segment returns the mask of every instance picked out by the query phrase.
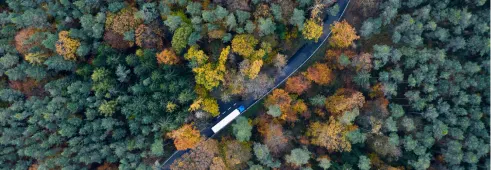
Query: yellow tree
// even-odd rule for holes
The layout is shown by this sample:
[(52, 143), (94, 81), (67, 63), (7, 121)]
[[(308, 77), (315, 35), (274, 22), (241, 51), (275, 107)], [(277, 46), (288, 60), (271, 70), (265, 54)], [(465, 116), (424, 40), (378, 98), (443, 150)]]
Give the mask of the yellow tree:
[(258, 40), (255, 39), (253, 35), (247, 34), (242, 34), (235, 36), (232, 41), (232, 51), (246, 58), (250, 56), (254, 53), (254, 49), (257, 44), (258, 44)]
[(205, 51), (199, 50), (199, 46), (195, 45), (189, 48), (187, 52), (184, 56), (185, 59), (193, 62), (197, 62), (195, 63), (199, 65), (205, 64), (208, 60), (208, 56), (203, 52)]
[(251, 79), (255, 79), (257, 76), (263, 64), (263, 61), (261, 60), (256, 60), (254, 61), (253, 61), (248, 72), (247, 73), (248, 77)]
[(365, 98), (362, 93), (357, 91), (348, 89), (340, 88), (335, 93), (335, 94), (327, 98), (325, 104), (328, 111), (336, 115), (339, 115), (346, 111), (348, 111), (356, 107), (357, 107), (361, 108), (365, 102)]
[(46, 54), (37, 52), (35, 53), (29, 53), (25, 55), (24, 59), (30, 63), (33, 64), (42, 64), (49, 56)]
[(193, 71), (195, 74), (195, 79), (196, 83), (202, 85), (208, 90), (210, 90), (216, 87), (220, 84), (220, 81), (223, 81), (223, 74), (221, 74), (215, 69), (214, 69), (212, 64), (210, 63), (208, 63), (204, 65), (193, 69)]
[(360, 37), (356, 35), (356, 32), (354, 28), (345, 20), (341, 21), (343, 22), (336, 22), (332, 25), (331, 26), (332, 36), (329, 38), (329, 42), (331, 46), (338, 48), (343, 48), (347, 47), (351, 45), (353, 41), (359, 39)]
[(216, 99), (215, 99), (211, 97), (207, 97), (203, 99), (202, 107), (202, 111), (203, 110), (209, 113), (214, 117), (218, 116), (219, 114), (219, 107)]
[(67, 31), (61, 31), (59, 34), (59, 38), (57, 42), (56, 43), (56, 52), (64, 57), (65, 60), (76, 60), (76, 58), (75, 54), (77, 49), (80, 45), (80, 43), (78, 40), (70, 38), (69, 36), (69, 32)]
[(312, 19), (308, 19), (310, 20), (307, 20), (302, 31), (303, 36), (307, 39), (310, 40), (314, 40), (316, 43), (320, 37), (321, 36), (323, 32), (323, 28), (322, 24), (318, 24)]
[[(226, 71), (226, 66), (225, 66), (230, 49), (229, 45), (228, 47), (224, 48), (221, 53), (217, 64), (215, 65), (211, 63), (207, 63), (203, 65), (199, 65), (199, 67), (192, 69), (195, 74), (195, 79), (196, 83), (202, 85), (208, 90), (210, 90), (216, 87), (222, 82), (224, 81), (224, 75)], [(190, 53), (189, 54), (189, 50), (187, 56), (184, 56), (192, 60), (203, 60), (207, 58), (203, 51), (199, 50), (199, 51), (190, 50), (192, 52)], [(197, 63), (203, 62), (207, 62), (205, 61), (200, 61)], [(194, 55), (196, 57), (194, 57), (190, 55)]]
[(347, 132), (347, 128), (340, 123), (336, 121), (333, 117), (330, 117), (328, 123), (323, 123), (317, 122), (311, 123), (308, 130), (306, 135), (311, 138), (311, 144), (319, 146), (324, 147), (330, 151), (348, 152), (351, 151), (351, 143), (347, 140), (346, 136)]
[(193, 148), (201, 141), (201, 136), (199, 130), (195, 129), (191, 124), (185, 124), (180, 128), (168, 133), (166, 135), (174, 140), (174, 144), (177, 150), (184, 150), (188, 149)]
[(216, 69), (220, 72), (225, 73), (226, 71), (226, 66), (225, 66), (228, 56), (230, 52), (230, 46), (225, 47), (227, 48), (222, 49), (222, 50), (219, 57), (217, 67)]

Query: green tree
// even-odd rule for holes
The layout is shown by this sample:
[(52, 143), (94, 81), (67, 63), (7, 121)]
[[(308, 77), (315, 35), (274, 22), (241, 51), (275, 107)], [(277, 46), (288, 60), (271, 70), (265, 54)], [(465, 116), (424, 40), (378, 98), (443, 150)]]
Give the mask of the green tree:
[(268, 114), (274, 117), (278, 117), (281, 116), (282, 113), (280, 108), (279, 106), (275, 104), (276, 105), (272, 105), (268, 106), (268, 109), (267, 114)]
[(159, 140), (155, 140), (153, 144), (151, 146), (151, 153), (156, 156), (162, 156), (164, 152), (164, 149), (163, 142), (160, 138)]
[(289, 21), (289, 23), (293, 25), (298, 27), (301, 31), (303, 28), (303, 24), (305, 20), (305, 12), (303, 10), (299, 10), (295, 8), (293, 12), (293, 14)]
[(202, 3), (196, 2), (189, 2), (186, 8), (186, 13), (189, 13), (191, 15), (195, 15), (200, 16), (201, 12), (202, 5), (200, 4)]
[(264, 36), (268, 35), (273, 34), (276, 29), (276, 25), (275, 24), (271, 18), (265, 18), (267, 19), (261, 18), (260, 17), (258, 21), (259, 23), (259, 34), (260, 36)]
[(172, 38), (171, 44), (172, 42), (172, 47), (177, 54), (180, 54), (186, 47), (188, 43), (188, 39), (192, 32), (192, 28), (188, 26), (180, 26), (175, 32)]
[(329, 15), (334, 16), (335, 16), (339, 13), (340, 9), (338, 4), (335, 4), (335, 5), (329, 8), (328, 9)]
[(371, 164), (370, 159), (363, 155), (359, 156), (359, 158), (358, 167), (362, 170), (369, 170), (371, 166)]
[(281, 6), (280, 6), (276, 4), (271, 4), (271, 8), (270, 8), (275, 19), (275, 21), (281, 21), (283, 20), (282, 15), (282, 13)]
[(307, 164), (310, 159), (311, 153), (305, 148), (295, 148), (297, 149), (293, 149), (290, 154), (285, 156), (285, 160), (289, 163), (291, 163), (296, 166), (299, 167), (305, 164)]
[[(171, 16), (167, 16), (167, 18), (164, 22), (164, 24), (168, 27), (171, 32), (173, 32), (177, 29), (183, 27), (180, 27), (182, 22), (183, 22), (181, 17), (179, 16), (169, 15)], [(177, 30), (176, 33), (173, 34), (177, 34)]]
[(246, 21), (249, 20), (250, 16), (250, 13), (245, 11), (240, 10), (236, 10), (235, 13), (237, 17), (237, 20), (239, 24), (245, 24)]
[(330, 168), (331, 166), (331, 161), (329, 159), (325, 158), (318, 158), (317, 161), (319, 162), (318, 165), (320, 167), (324, 170), (326, 170)]
[(110, 116), (116, 112), (116, 108), (117, 102), (113, 100), (114, 101), (108, 101), (104, 100), (101, 104), (98, 109), (100, 113), (104, 115), (105, 116)]
[(280, 162), (273, 159), (267, 146), (263, 144), (259, 143), (254, 143), (253, 149), (254, 153), (254, 154), (260, 163), (268, 167), (273, 168), (278, 168), (282, 165), (281, 164)]
[(233, 13), (230, 13), (227, 18), (226, 21), (227, 26), (229, 31), (233, 29), (237, 26), (237, 23), (236, 18)]
[(251, 134), (252, 127), (247, 118), (241, 116), (236, 119), (236, 122), (232, 125), (234, 134), (237, 140), (242, 141), (240, 142), (249, 141), (250, 137), (251, 137), (252, 133)]

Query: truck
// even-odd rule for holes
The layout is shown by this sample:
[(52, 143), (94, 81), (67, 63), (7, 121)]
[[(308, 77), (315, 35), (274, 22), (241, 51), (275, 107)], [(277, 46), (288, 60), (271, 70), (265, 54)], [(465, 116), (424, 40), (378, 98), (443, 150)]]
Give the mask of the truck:
[(235, 109), (221, 120), (211, 128), (214, 133), (216, 133), (218, 132), (225, 127), (241, 114), (241, 113), (245, 111), (245, 107), (242, 105)]

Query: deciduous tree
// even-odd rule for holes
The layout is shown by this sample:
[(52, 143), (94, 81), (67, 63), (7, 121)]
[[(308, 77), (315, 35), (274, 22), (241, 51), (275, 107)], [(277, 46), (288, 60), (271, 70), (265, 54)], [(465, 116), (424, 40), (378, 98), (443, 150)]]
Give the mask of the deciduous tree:
[(232, 51), (235, 52), (244, 57), (248, 57), (252, 55), (254, 53), (254, 49), (257, 44), (258, 44), (258, 40), (255, 39), (254, 36), (253, 36), (249, 34), (241, 34), (235, 36), (232, 41)]
[(296, 75), (298, 76), (290, 77), (287, 81), (285, 86), (285, 90), (290, 93), (295, 93), (299, 95), (300, 95), (305, 91), (310, 88), (311, 84), (310, 80), (308, 80), (305, 76), (301, 75)]
[(356, 32), (354, 28), (345, 20), (341, 21), (343, 22), (336, 22), (332, 25), (331, 26), (332, 35), (329, 39), (329, 44), (334, 47), (339, 48), (343, 48), (347, 47), (351, 45), (353, 41), (359, 39), (359, 36), (356, 35)]
[[(193, 149), (188, 153), (184, 154), (181, 158), (177, 160), (171, 165), (171, 169), (174, 170), (190, 169), (203, 170), (210, 168), (210, 166), (215, 158), (218, 159), (219, 149), (217, 140), (212, 139), (203, 140), (196, 145), (195, 149)], [(218, 165), (220, 160), (216, 160), (214, 167), (216, 166), (223, 167)]]
[(201, 136), (199, 130), (195, 129), (191, 124), (186, 124), (181, 127), (171, 132), (167, 133), (167, 136), (173, 139), (174, 140), (174, 144), (177, 150), (185, 150), (191, 148), (195, 148), (195, 147), (201, 140)]
[(156, 55), (158, 63), (161, 64), (174, 65), (179, 63), (180, 61), (180, 60), (173, 50), (168, 48), (165, 49)]
[(252, 131), (252, 127), (248, 119), (244, 117), (239, 117), (235, 120), (237, 121), (232, 125), (234, 134), (237, 140), (242, 141), (240, 142), (249, 141), (250, 138), (252, 134), (251, 129)]
[(297, 149), (293, 149), (290, 154), (285, 156), (285, 160), (290, 163), (294, 165), (296, 167), (300, 167), (303, 165), (308, 163), (312, 154), (305, 148), (295, 148)]
[(107, 14), (105, 25), (106, 30), (111, 30), (123, 36), (126, 32), (134, 30), (143, 22), (142, 20), (134, 17), (135, 13), (139, 10), (133, 7), (128, 7), (121, 10), (117, 13), (116, 14), (110, 13)]
[(180, 54), (182, 50), (183, 50), (186, 48), (188, 41), (188, 39), (193, 30), (192, 27), (188, 26), (185, 25), (185, 26), (178, 27), (174, 34), (171, 41), (172, 45), (172, 47), (175, 51), (176, 53)]
[(317, 122), (311, 123), (307, 132), (307, 136), (311, 137), (311, 143), (318, 146), (324, 147), (330, 151), (336, 151), (340, 152), (347, 151), (351, 151), (351, 143), (347, 140), (346, 136), (347, 132), (347, 128), (340, 123), (336, 121), (334, 117), (330, 117), (328, 123), (323, 123)]
[(316, 43), (320, 37), (321, 36), (323, 32), (323, 28), (322, 24), (320, 24), (316, 23), (313, 19), (310, 19), (305, 22), (304, 27), (302, 30), (303, 37), (309, 40), (314, 40)]
[(224, 160), (226, 160), (227, 167), (231, 169), (243, 169), (247, 162), (252, 156), (251, 152), (251, 148), (249, 144), (240, 142), (235, 140), (231, 140), (229, 141), (225, 141), (224, 154)]
[(139, 26), (138, 27), (134, 32), (136, 41), (136, 45), (143, 48), (152, 49), (158, 49), (158, 50), (163, 48), (163, 42), (162, 37), (163, 39), (162, 33), (159, 28), (155, 25), (145, 25), (143, 24)]
[(326, 64), (316, 63), (315, 64), (309, 67), (305, 75), (307, 78), (308, 79), (320, 85), (326, 85), (330, 83), (333, 80), (334, 76), (332, 72), (328, 67)]
[(77, 40), (69, 37), (69, 32), (67, 31), (61, 31), (58, 36), (59, 36), (59, 38), (56, 44), (56, 52), (64, 57), (65, 60), (76, 60), (76, 56), (75, 54), (77, 50), (77, 49), (80, 45), (80, 42)]
[(272, 153), (278, 155), (283, 152), (288, 148), (289, 144), (289, 137), (284, 134), (282, 126), (279, 124), (272, 123), (268, 125), (262, 125), (267, 127), (266, 128), (265, 134), (263, 134), (264, 138), (264, 142)]
[(348, 111), (356, 107), (361, 108), (365, 102), (365, 98), (362, 93), (354, 90), (347, 89), (341, 88), (336, 91), (335, 94), (327, 98), (326, 103), (326, 109), (330, 112), (336, 115), (338, 115), (344, 112), (344, 111)]
[(278, 105), (283, 113), (290, 111), (291, 105), (292, 100), (287, 92), (282, 89), (276, 89), (266, 98), (264, 106), (265, 105), (267, 107), (273, 105)]

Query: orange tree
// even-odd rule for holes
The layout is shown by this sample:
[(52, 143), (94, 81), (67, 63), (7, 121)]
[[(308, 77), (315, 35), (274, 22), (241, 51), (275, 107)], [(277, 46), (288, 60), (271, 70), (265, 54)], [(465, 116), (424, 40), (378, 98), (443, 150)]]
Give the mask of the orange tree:
[(343, 22), (336, 22), (332, 25), (331, 26), (332, 35), (329, 39), (329, 44), (334, 47), (339, 48), (343, 48), (347, 47), (351, 45), (353, 41), (359, 39), (360, 37), (356, 35), (356, 32), (354, 28), (345, 20), (341, 21)]
[(305, 74), (307, 78), (308, 79), (320, 85), (326, 85), (330, 83), (333, 80), (334, 76), (334, 75), (331, 70), (326, 64), (316, 63), (314, 65), (310, 66)]
[(213, 163), (214, 158), (216, 160), (213, 166), (224, 167), (219, 165), (218, 161), (220, 161), (219, 152), (218, 142), (212, 138), (207, 140), (203, 140), (196, 145), (196, 147), (189, 152), (185, 154), (179, 159), (175, 161), (170, 167), (171, 170), (183, 170), (181, 169), (197, 170), (208, 169)]
[(195, 147), (197, 143), (201, 141), (201, 136), (199, 130), (195, 129), (191, 124), (185, 124), (180, 128), (171, 132), (167, 133), (167, 136), (173, 139), (174, 139), (174, 144), (177, 150), (184, 150)]
[(176, 64), (180, 61), (178, 57), (172, 49), (166, 48), (168, 49), (165, 49), (161, 52), (156, 55), (157, 60), (159, 64), (175, 65)]
[(292, 100), (289, 95), (285, 90), (281, 89), (276, 89), (266, 98), (264, 106), (268, 107), (271, 105), (275, 105), (275, 104), (279, 106), (281, 111), (284, 113), (290, 111), (291, 105)]
[(343, 112), (348, 111), (356, 107), (357, 107), (361, 108), (365, 102), (365, 98), (362, 93), (357, 91), (348, 89), (341, 88), (336, 91), (334, 95), (331, 96), (326, 99), (326, 109), (330, 112), (336, 115), (342, 114)]
[(286, 81), (285, 90), (291, 93), (295, 93), (299, 95), (301, 95), (305, 90), (309, 89), (311, 85), (311, 81), (304, 76), (302, 75), (296, 75), (298, 76), (291, 77)]

